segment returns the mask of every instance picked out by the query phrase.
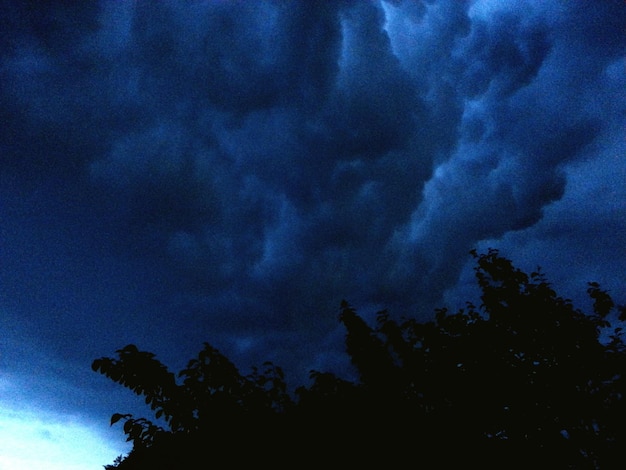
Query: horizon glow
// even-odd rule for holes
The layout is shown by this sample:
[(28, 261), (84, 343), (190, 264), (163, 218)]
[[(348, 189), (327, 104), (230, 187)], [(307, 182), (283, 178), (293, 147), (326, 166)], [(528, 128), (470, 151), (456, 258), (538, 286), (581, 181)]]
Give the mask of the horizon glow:
[(125, 455), (130, 449), (125, 446), (117, 446), (103, 437), (97, 430), (98, 425), (86, 421), (75, 415), (55, 413), (40, 410), (28, 403), (22, 409), (0, 403), (0, 470), (102, 470), (105, 465), (111, 464), (118, 455)]

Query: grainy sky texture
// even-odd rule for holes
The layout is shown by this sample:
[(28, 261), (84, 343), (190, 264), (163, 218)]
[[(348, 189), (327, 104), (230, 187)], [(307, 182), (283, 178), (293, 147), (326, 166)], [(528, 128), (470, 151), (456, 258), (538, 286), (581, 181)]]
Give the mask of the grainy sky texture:
[(120, 449), (124, 448), (121, 428), (107, 429), (109, 415), (133, 404), (133, 394), (90, 371), (91, 361), (132, 342), (178, 371), (208, 341), (248, 373), (249, 366), (271, 360), (286, 369), (291, 385), (302, 385), (310, 369), (347, 372), (337, 312), (343, 298), (367, 316), (385, 307), (392, 314), (428, 319), (436, 307), (458, 308), (473, 299), (471, 249), (497, 248), (524, 270), (540, 266), (561, 294), (583, 304), (587, 281), (598, 281), (622, 302), (626, 264), (626, 6), (622, 0), (570, 1), (174, 1), (30, 2), (0, 1), (0, 378), (0, 404), (6, 411), (23, 405), (61, 416), (77, 416)]

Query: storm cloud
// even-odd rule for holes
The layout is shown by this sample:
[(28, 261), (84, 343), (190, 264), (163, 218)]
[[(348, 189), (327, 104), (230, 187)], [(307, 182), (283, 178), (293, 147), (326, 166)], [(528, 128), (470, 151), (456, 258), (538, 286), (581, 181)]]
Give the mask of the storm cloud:
[[(2, 307), (7, 313), (5, 326), (31, 332), (53, 354), (88, 362), (130, 342), (153, 351), (167, 363), (181, 364), (207, 340), (243, 364), (272, 360), (292, 371), (337, 367), (342, 335), (336, 329), (341, 298), (368, 312), (387, 307), (393, 314), (428, 316), (448, 299), (463, 299), (472, 247), (500, 247), (521, 265), (542, 263), (565, 290), (583, 290), (589, 274), (616, 290), (626, 266), (624, 248), (615, 240), (626, 239), (624, 119), (624, 8), (622, 2), (529, 2), (523, 8), (500, 2), (425, 1), (114, 2), (40, 5), (3, 1), (0, 47), (0, 185)], [(573, 253), (586, 253), (565, 267)]]

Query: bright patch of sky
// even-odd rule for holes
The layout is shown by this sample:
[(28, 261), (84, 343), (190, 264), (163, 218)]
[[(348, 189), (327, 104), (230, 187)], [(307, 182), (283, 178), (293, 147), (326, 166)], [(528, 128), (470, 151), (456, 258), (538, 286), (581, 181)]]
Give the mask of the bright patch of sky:
[(130, 450), (130, 446), (107, 441), (99, 432), (103, 423), (91, 423), (77, 415), (54, 413), (40, 409), (40, 405), (32, 403), (20, 403), (15, 398), (20, 392), (5, 378), (0, 378), (0, 470), (101, 470), (107, 464), (111, 464), (118, 455), (125, 454)]

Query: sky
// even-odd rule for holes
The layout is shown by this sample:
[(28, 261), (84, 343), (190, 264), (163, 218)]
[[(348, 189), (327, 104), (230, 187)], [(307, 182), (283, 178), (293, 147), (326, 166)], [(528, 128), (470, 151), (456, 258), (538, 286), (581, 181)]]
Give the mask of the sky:
[[(1, 470), (66, 468), (98, 469), (129, 449), (120, 426), (108, 427), (112, 412), (145, 412), (131, 392), (90, 370), (91, 362), (132, 342), (178, 372), (209, 341), (245, 373), (269, 359), (284, 369), (290, 386), (305, 385), (310, 369), (350, 374), (337, 313), (344, 298), (369, 320), (378, 310), (428, 320), (437, 307), (459, 308), (477, 299), (469, 250), (495, 248), (525, 271), (540, 266), (559, 294), (587, 309), (586, 282), (597, 281), (623, 304), (626, 267), (626, 5), (622, 0), (505, 2), (493, 0), (267, 1), (172, 1), (32, 2), (0, 1), (0, 446)], [(19, 441), (10, 446), (3, 435)]]

